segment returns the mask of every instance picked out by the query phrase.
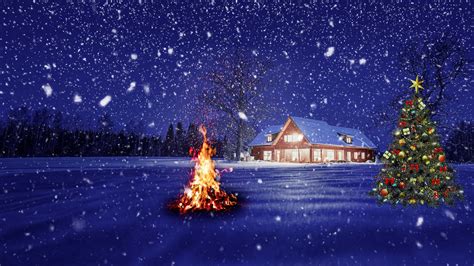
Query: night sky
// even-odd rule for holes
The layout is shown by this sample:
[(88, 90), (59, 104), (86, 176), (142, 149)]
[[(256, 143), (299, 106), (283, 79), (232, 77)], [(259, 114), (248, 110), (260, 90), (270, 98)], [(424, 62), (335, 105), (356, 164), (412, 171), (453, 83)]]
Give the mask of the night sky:
[[(389, 131), (394, 127), (377, 127), (374, 123), (375, 113), (384, 108), (397, 93), (405, 89), (410, 96), (408, 73), (400, 68), (398, 53), (409, 40), (428, 38), (440, 32), (452, 32), (460, 37), (472, 59), (472, 5), (467, 1), (435, 1), (431, 4), (403, 1), (365, 4), (360, 1), (328, 1), (305, 4), (301, 1), (275, 4), (271, 1), (243, 2), (219, 1), (194, 4), (190, 1), (164, 4), (144, 0), (126, 4), (115, 1), (103, 1), (62, 4), (39, 1), (19, 5), (16, 1), (0, 2), (0, 110), (3, 118), (10, 109), (24, 105), (34, 109), (46, 107), (61, 111), (68, 117), (83, 117), (67, 123), (84, 127), (93, 125), (103, 113), (111, 114), (118, 130), (131, 120), (140, 120), (146, 125), (148, 133), (163, 134), (169, 123), (199, 121), (202, 113), (198, 103), (203, 89), (209, 85), (201, 81), (206, 72), (213, 68), (217, 59), (237, 49), (244, 49), (248, 55), (270, 59), (274, 66), (269, 75), (270, 85), (268, 103), (277, 107), (280, 112), (259, 122), (261, 127), (278, 122), (283, 123), (287, 115), (293, 115), (324, 120), (331, 124), (359, 128), (381, 147), (385, 147), (390, 139)], [(462, 120), (471, 120), (473, 104), (472, 86), (468, 77), (449, 89), (457, 91), (451, 105), (452, 124)], [(102, 107), (99, 102), (105, 103), (108, 98), (110, 103)]]

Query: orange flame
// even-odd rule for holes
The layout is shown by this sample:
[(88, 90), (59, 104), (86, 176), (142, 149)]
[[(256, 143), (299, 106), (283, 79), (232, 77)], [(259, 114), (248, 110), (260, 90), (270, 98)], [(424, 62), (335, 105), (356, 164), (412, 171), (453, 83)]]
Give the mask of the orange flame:
[(220, 184), (216, 179), (219, 175), (215, 168), (215, 164), (211, 157), (216, 154), (216, 150), (210, 146), (206, 136), (207, 131), (205, 127), (201, 125), (199, 130), (203, 136), (203, 143), (200, 151), (192, 159), (195, 163), (194, 169), (192, 171), (192, 177), (189, 184), (185, 189), (184, 194), (175, 202), (171, 206), (172, 208), (177, 209), (183, 214), (190, 211), (199, 211), (203, 210), (208, 211), (220, 211), (225, 210), (237, 204), (237, 197), (232, 194), (228, 194), (223, 190), (220, 189)]

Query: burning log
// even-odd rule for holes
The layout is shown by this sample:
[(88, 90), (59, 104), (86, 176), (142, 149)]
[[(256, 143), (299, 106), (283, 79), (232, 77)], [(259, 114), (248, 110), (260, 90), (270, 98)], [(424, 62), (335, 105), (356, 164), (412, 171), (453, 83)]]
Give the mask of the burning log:
[(205, 127), (201, 125), (199, 130), (203, 136), (203, 143), (199, 153), (193, 155), (193, 160), (195, 165), (191, 173), (191, 179), (185, 189), (184, 194), (180, 195), (179, 199), (172, 203), (170, 207), (173, 209), (177, 209), (182, 214), (195, 211), (222, 211), (228, 209), (237, 204), (237, 197), (232, 194), (228, 194), (220, 188), (220, 184), (216, 179), (220, 174), (215, 168), (215, 164), (211, 157), (216, 153), (215, 148), (212, 148), (207, 139), (206, 134), (207, 132)]

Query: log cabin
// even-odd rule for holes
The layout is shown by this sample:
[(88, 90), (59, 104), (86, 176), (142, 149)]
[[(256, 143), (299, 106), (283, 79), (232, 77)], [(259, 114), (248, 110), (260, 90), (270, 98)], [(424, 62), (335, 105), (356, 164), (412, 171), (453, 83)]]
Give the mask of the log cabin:
[(254, 140), (249, 144), (250, 150), (250, 154), (256, 160), (283, 162), (318, 163), (335, 162), (366, 162), (375, 161), (375, 146), (360, 130), (336, 126), (332, 126), (323, 121), (303, 118), (299, 117), (289, 116), (284, 125), (270, 126), (256, 136)]

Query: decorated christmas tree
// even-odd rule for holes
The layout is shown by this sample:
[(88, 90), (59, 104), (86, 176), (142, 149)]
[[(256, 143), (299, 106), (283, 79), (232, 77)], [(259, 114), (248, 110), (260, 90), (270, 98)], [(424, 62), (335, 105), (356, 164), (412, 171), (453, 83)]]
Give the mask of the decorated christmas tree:
[(419, 92), (423, 82), (417, 76), (415, 80), (411, 80), (414, 93), (410, 100), (406, 100), (402, 109), (397, 128), (393, 133), (394, 139), (388, 150), (383, 155), (384, 166), (376, 179), (376, 183), (371, 193), (381, 203), (404, 204), (426, 204), (437, 207), (440, 203), (453, 204), (456, 198), (462, 198), (463, 191), (456, 184), (453, 169), (449, 167), (446, 161), (445, 153), (439, 141), (439, 137), (436, 131), (436, 123), (430, 120), (431, 113), (426, 106)]

